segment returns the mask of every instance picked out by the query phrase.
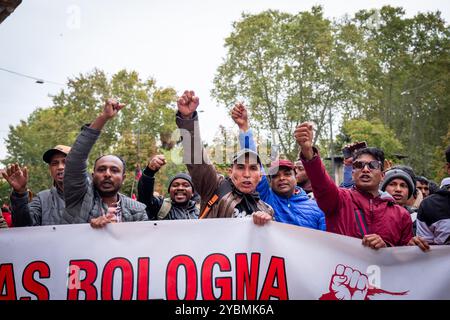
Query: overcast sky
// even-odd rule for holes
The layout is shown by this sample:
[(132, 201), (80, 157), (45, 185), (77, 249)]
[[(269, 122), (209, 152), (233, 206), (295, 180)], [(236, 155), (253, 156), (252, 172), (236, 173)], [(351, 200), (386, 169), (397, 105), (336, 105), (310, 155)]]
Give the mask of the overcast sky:
[[(359, 0), (355, 1), (259, 0), (238, 1), (230, 0), (166, 0), (162, 1), (142, 0), (119, 1), (115, 0), (86, 0), (82, 1), (50, 0), (23, 0), (22, 4), (0, 25), (0, 67), (47, 80), (64, 84), (68, 78), (99, 68), (111, 75), (124, 68), (137, 71), (143, 79), (153, 76), (159, 86), (172, 86), (179, 94), (185, 89), (194, 89), (201, 100), (200, 109), (205, 110), (201, 115), (202, 137), (210, 142), (220, 124), (232, 125), (225, 111), (216, 105), (209, 95), (212, 88), (212, 81), (217, 68), (225, 56), (224, 39), (230, 34), (233, 21), (239, 20), (242, 12), (257, 13), (271, 8), (292, 13), (308, 10), (315, 4), (321, 4), (324, 8), (325, 16), (329, 18), (340, 17), (362, 9), (379, 8), (384, 5), (402, 6), (409, 17), (421, 12), (440, 10), (447, 23), (450, 21), (450, 0), (406, 1), (377, 1)], [(25, 120), (34, 109), (52, 105), (49, 95), (56, 94), (63, 86), (48, 83), (38, 84), (33, 80), (0, 71), (0, 160), (6, 156), (4, 140), (8, 132), (8, 126), (18, 124), (20, 120)]]

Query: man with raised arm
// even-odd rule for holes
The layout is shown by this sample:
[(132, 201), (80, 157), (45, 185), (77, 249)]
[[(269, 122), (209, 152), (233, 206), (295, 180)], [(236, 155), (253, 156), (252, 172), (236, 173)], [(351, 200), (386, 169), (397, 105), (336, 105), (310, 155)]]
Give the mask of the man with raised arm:
[(198, 116), (196, 110), (199, 104), (199, 99), (193, 91), (185, 91), (183, 95), (177, 100), (178, 110), (176, 117), (177, 126), (182, 130), (184, 156), (183, 160), (187, 167), (192, 178), (195, 188), (201, 197), (200, 218), (234, 218), (252, 216), (255, 224), (262, 225), (272, 220), (273, 210), (270, 206), (261, 200), (256, 188), (261, 178), (261, 161), (257, 153), (249, 149), (243, 149), (234, 155), (229, 170), (229, 177), (225, 177), (217, 173), (214, 167), (210, 162), (202, 145), (200, 134)]
[(94, 171), (90, 177), (87, 171), (87, 159), (92, 148), (99, 137), (102, 129), (107, 122), (115, 117), (124, 106), (113, 99), (108, 99), (101, 114), (88, 126), (83, 127), (66, 159), (66, 166), (64, 178), (64, 196), (66, 204), (66, 211), (63, 219), (68, 223), (91, 223), (92, 228), (100, 228), (111, 222), (122, 222), (148, 220), (145, 209), (145, 205), (119, 193), (126, 176), (125, 172), (126, 168), (124, 160), (115, 155), (105, 155), (97, 158), (94, 164)]
[(6, 181), (10, 184), (12, 191), (10, 198), (12, 210), (12, 222), (14, 227), (49, 225), (63, 224), (63, 217), (65, 206), (63, 195), (64, 185), (63, 183), (66, 157), (70, 150), (70, 147), (63, 145), (58, 145), (46, 151), (43, 155), (43, 161), (48, 164), (49, 172), (53, 182), (53, 186), (49, 189), (41, 191), (29, 202), (29, 194), (27, 186), (28, 182), (28, 172), (27, 167), (21, 168), (17, 163), (9, 165), (7, 169), (2, 174)]
[(295, 138), (300, 147), (300, 158), (310, 179), (315, 197), (319, 206), (324, 212), (326, 217), (327, 231), (362, 239), (362, 245), (375, 249), (391, 246), (418, 245), (424, 251), (429, 249), (428, 243), (419, 237), (413, 237), (412, 223), (409, 213), (402, 207), (396, 204), (390, 196), (385, 197), (379, 191), (379, 185), (384, 176), (383, 172), (384, 154), (382, 150), (375, 148), (365, 148), (358, 151), (353, 158), (353, 179), (356, 185), (350, 189), (338, 188), (327, 173), (316, 148), (313, 147), (313, 128), (311, 123), (307, 122), (298, 125), (294, 133)]
[(150, 220), (167, 220), (190, 219), (198, 219), (199, 213), (196, 203), (193, 199), (194, 195), (194, 189), (191, 177), (185, 173), (179, 173), (170, 179), (168, 190), (169, 198), (154, 195), (155, 174), (166, 164), (165, 155), (155, 155), (148, 163), (144, 171), (139, 180), (138, 187), (138, 200), (146, 205), (147, 214)]
[[(314, 200), (311, 200), (303, 189), (297, 186), (296, 171), (294, 164), (288, 160), (278, 160), (271, 163), (267, 176), (263, 175), (261, 180), (257, 186), (257, 190), (262, 200), (271, 205), (275, 212), (274, 217), (275, 220), (281, 222), (319, 230), (326, 230), (324, 213), (319, 208)], [(238, 103), (232, 110), (231, 116), (233, 120), (238, 126), (240, 130), (239, 139), (241, 149), (246, 147), (256, 152), (256, 147), (251, 128), (249, 126), (247, 110), (242, 103)]]

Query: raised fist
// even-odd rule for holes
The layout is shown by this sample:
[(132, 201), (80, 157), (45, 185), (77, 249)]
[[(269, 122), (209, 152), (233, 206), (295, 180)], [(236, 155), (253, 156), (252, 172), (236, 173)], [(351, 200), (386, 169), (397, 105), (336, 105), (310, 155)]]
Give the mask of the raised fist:
[(166, 161), (164, 155), (155, 155), (148, 163), (147, 167), (154, 171), (158, 171), (160, 168), (166, 164)]
[(4, 179), (8, 182), (15, 192), (19, 193), (23, 193), (27, 191), (27, 187), (28, 175), (27, 167), (20, 168), (20, 166), (16, 163), (8, 166), (8, 168), (4, 171), (2, 171), (2, 175)]
[(371, 297), (377, 295), (383, 295), (380, 297), (387, 299), (393, 296), (404, 296), (408, 294), (408, 291), (396, 292), (389, 291), (369, 285), (369, 281), (367, 276), (359, 271), (348, 266), (341, 265), (337, 265), (334, 273), (331, 278), (329, 286), (329, 291), (321, 296), (318, 300), (370, 300)]
[(199, 104), (199, 98), (196, 96), (194, 91), (188, 91), (186, 90), (182, 96), (177, 100), (178, 111), (184, 119), (191, 119), (193, 114), (196, 110)]
[(332, 277), (330, 283), (330, 292), (334, 293), (335, 297), (339, 300), (365, 300), (368, 292), (369, 286), (369, 282), (367, 276), (363, 274), (357, 270), (343, 265), (338, 265), (336, 268), (335, 273)]
[(107, 119), (111, 119), (115, 117), (117, 114), (125, 105), (118, 102), (117, 100), (113, 99), (107, 99), (102, 113)]
[(247, 111), (245, 107), (242, 103), (237, 103), (233, 108), (231, 112), (231, 115), (233, 120), (238, 126), (241, 130), (246, 131), (248, 130), (248, 115)]
[(294, 132), (294, 136), (297, 142), (301, 148), (301, 152), (304, 157), (308, 160), (312, 159), (314, 154), (312, 149), (313, 143), (313, 124), (310, 122), (305, 122), (299, 125), (298, 125)]

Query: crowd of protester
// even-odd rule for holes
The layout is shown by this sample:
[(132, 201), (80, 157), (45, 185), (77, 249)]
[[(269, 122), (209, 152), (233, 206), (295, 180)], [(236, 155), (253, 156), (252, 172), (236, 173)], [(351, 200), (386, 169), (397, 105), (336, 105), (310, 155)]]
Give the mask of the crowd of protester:
[[(298, 125), (293, 133), (300, 151), (296, 162), (278, 158), (265, 168), (259, 155), (245, 106), (238, 102), (232, 110), (231, 117), (238, 127), (240, 149), (233, 157), (226, 176), (219, 173), (209, 159), (201, 140), (198, 112), (199, 99), (193, 91), (186, 91), (177, 101), (176, 124), (182, 133), (183, 157), (188, 173), (180, 172), (170, 179), (166, 198), (156, 193), (154, 189), (159, 170), (167, 163), (164, 155), (154, 155), (148, 162), (139, 179), (137, 200), (120, 193), (126, 174), (126, 162), (118, 155), (103, 155), (95, 160), (92, 173), (88, 173), (87, 159), (105, 124), (117, 116), (124, 105), (113, 99), (108, 99), (101, 113), (88, 125), (83, 126), (72, 147), (58, 145), (42, 154), (54, 183), (51, 188), (41, 191), (32, 198), (28, 186), (28, 169), (15, 163), (8, 165), (2, 174), (11, 187), (10, 206), (3, 204), (0, 216), (0, 228), (81, 223), (89, 223), (94, 228), (103, 228), (109, 223), (156, 220), (224, 218), (252, 218), (255, 224), (263, 225), (273, 220), (280, 222), (344, 235), (361, 239), (363, 245), (375, 249), (416, 244), (425, 252), (433, 245), (450, 244), (450, 177), (446, 178), (438, 185), (425, 177), (416, 175), (410, 166), (391, 166), (381, 149), (356, 142), (344, 147), (344, 182), (338, 187), (325, 169), (318, 149), (313, 145), (314, 133), (312, 123), (306, 122)], [(445, 152), (447, 172), (450, 176), (450, 145)]]

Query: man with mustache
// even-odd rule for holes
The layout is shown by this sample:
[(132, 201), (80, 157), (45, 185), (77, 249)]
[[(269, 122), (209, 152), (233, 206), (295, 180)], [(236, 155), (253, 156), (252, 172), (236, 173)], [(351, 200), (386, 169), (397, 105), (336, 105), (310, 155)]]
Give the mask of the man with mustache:
[(124, 106), (113, 99), (108, 99), (101, 114), (88, 126), (83, 127), (66, 159), (66, 169), (64, 177), (64, 196), (66, 204), (66, 211), (63, 219), (68, 223), (91, 223), (92, 228), (101, 228), (112, 222), (122, 222), (148, 220), (145, 209), (145, 205), (119, 193), (126, 176), (126, 168), (124, 160), (115, 155), (105, 155), (95, 159), (94, 170), (90, 178), (87, 172), (87, 159), (92, 148), (99, 137), (102, 129), (107, 122), (116, 116)]
[(261, 178), (261, 161), (257, 153), (249, 149), (243, 149), (234, 155), (231, 166), (228, 171), (230, 176), (226, 178), (217, 174), (216, 170), (210, 162), (202, 145), (198, 120), (197, 108), (199, 104), (199, 99), (193, 91), (186, 91), (177, 101), (178, 109), (176, 120), (177, 126), (181, 129), (184, 152), (183, 160), (186, 165), (193, 180), (194, 187), (201, 196), (201, 218), (234, 218), (252, 216), (255, 224), (262, 225), (272, 220), (273, 209), (259, 198), (256, 188)]
[[(292, 162), (288, 160), (277, 160), (272, 163), (268, 171), (267, 177), (264, 175), (258, 185), (257, 190), (263, 200), (274, 208), (274, 218), (276, 221), (319, 230), (326, 230), (324, 213), (319, 208), (314, 200), (309, 199), (307, 193), (301, 188), (297, 186), (296, 172), (296, 168)], [(256, 150), (253, 133), (249, 126), (247, 110), (242, 103), (237, 103), (232, 110), (231, 115), (233, 120), (238, 126), (240, 130), (239, 139), (241, 148), (247, 147), (252, 150)], [(305, 172), (306, 180), (308, 178)]]
[(166, 220), (189, 219), (197, 219), (199, 214), (199, 210), (193, 200), (194, 192), (193, 183), (191, 177), (184, 173), (180, 173), (174, 176), (170, 181), (168, 189), (170, 197), (166, 198), (154, 196), (154, 191), (155, 175), (166, 163), (164, 155), (155, 155), (149, 162), (142, 175), (139, 180), (138, 187), (138, 200), (146, 205), (147, 214), (150, 220)]
[(416, 234), (416, 227), (417, 209), (409, 204), (410, 202), (414, 203), (414, 201), (419, 194), (420, 191), (417, 190), (415, 186), (416, 182), (416, 177), (412, 168), (407, 166), (403, 166), (394, 166), (385, 172), (384, 179), (380, 185), (380, 189), (390, 194), (396, 203), (406, 209), (410, 215), (413, 222), (413, 234)]
[(426, 177), (422, 176), (416, 176), (416, 188), (420, 190), (422, 194), (424, 199), (428, 196), (430, 195), (429, 185), (429, 181)]
[(297, 186), (303, 189), (310, 198), (313, 198), (311, 183), (308, 176), (307, 175), (303, 165), (300, 161), (296, 161), (295, 164), (295, 172), (297, 184)]
[(358, 151), (353, 158), (353, 179), (356, 185), (351, 189), (338, 188), (327, 173), (316, 148), (313, 148), (313, 128), (311, 123), (306, 122), (297, 126), (294, 136), (300, 147), (300, 158), (310, 178), (316, 200), (319, 206), (324, 212), (326, 217), (327, 231), (358, 238), (362, 238), (362, 245), (375, 249), (391, 246), (417, 245), (424, 251), (429, 250), (429, 245), (425, 240), (419, 237), (413, 237), (412, 223), (409, 213), (403, 208), (395, 203), (390, 196), (386, 197), (379, 192), (379, 185), (384, 176), (383, 172), (384, 154), (379, 148), (365, 148)]
[(63, 217), (65, 205), (63, 196), (64, 182), (63, 184), (66, 157), (70, 150), (70, 147), (63, 145), (58, 145), (46, 151), (43, 155), (43, 159), (48, 165), (50, 174), (53, 180), (53, 186), (49, 189), (39, 192), (29, 203), (29, 193), (27, 188), (28, 178), (28, 171), (27, 167), (21, 168), (17, 163), (10, 165), (2, 174), (6, 181), (9, 183), (13, 190), (10, 197), (12, 214), (12, 222), (14, 227), (49, 225), (55, 225), (64, 223), (62, 217)]

